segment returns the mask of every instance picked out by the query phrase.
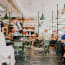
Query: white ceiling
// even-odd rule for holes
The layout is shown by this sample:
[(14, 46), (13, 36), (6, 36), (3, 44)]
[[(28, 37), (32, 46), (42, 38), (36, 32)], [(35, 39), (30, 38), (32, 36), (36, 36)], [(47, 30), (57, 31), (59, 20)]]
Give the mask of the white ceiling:
[[(58, 4), (59, 17), (61, 18), (65, 18), (65, 14), (63, 15), (61, 15), (61, 13), (64, 8), (65, 0), (11, 0), (16, 7), (17, 9), (14, 8), (12, 4), (13, 3), (9, 3), (8, 0), (0, 0), (0, 4), (4, 6), (2, 7), (8, 8), (9, 12), (10, 10), (12, 14), (11, 15), (15, 16), (13, 15), (17, 16), (21, 16), (23, 12), (23, 15), (26, 17), (33, 17), (37, 18), (38, 16), (38, 10), (39, 12), (40, 17), (43, 11), (43, 13), (45, 18), (44, 22), (41, 27), (40, 30), (42, 33), (42, 27), (44, 29), (48, 26), (52, 26), (51, 22), (52, 24), (52, 9), (53, 11), (53, 16), (54, 22), (57, 22), (56, 18), (57, 16), (57, 2)], [(62, 21), (64, 20), (60, 20), (58, 21)], [(61, 23), (65, 24), (64, 22)], [(17, 10), (18, 10), (18, 11), (17, 12)]]
[[(16, 8), (20, 11), (16, 13), (20, 13), (22, 15), (22, 12), (24, 16), (26, 16), (26, 17), (33, 17), (33, 16), (36, 17), (37, 16), (37, 13), (39, 10), (40, 16), (43, 11), (44, 16), (45, 16), (45, 19), (51, 19), (52, 13), (51, 13), (52, 11), (53, 10), (54, 13), (54, 18), (56, 18), (56, 16), (57, 14), (56, 13), (57, 13), (57, 3), (59, 4), (59, 12), (61, 12), (61, 10), (63, 10), (64, 7), (64, 4), (65, 4), (65, 0), (9, 0), (9, 1), (12, 1), (12, 3), (8, 2), (8, 0), (0, 0), (0, 5), (3, 5), (3, 7), (7, 8), (9, 11), (12, 11), (14, 12), (18, 10), (15, 10), (15, 8), (13, 7), (13, 4), (16, 6)], [(12, 3), (14, 3), (12, 4)]]
[(21, 13), (25, 14), (23, 15), (29, 17), (37, 15), (38, 10), (39, 11), (41, 15), (41, 12), (43, 12), (45, 16), (46, 19), (51, 19), (51, 15), (53, 15), (51, 13), (53, 9), (54, 13), (54, 19), (56, 17), (57, 7), (57, 2), (59, 5), (59, 10), (61, 11), (64, 7), (65, 0), (14, 0), (16, 1), (12, 0)]

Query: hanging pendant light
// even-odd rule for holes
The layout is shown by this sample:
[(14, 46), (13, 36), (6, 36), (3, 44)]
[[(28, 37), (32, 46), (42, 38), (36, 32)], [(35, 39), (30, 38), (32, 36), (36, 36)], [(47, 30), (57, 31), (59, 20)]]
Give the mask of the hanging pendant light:
[(4, 19), (9, 19), (8, 15), (7, 17), (7, 12), (4, 17)]
[(45, 20), (45, 18), (42, 12), (42, 17), (41, 15), (40, 20)]
[(45, 18), (43, 14), (43, 12), (40, 18), (39, 28), (40, 26), (41, 28), (41, 24), (42, 25), (44, 21), (42, 21), (46, 19)]

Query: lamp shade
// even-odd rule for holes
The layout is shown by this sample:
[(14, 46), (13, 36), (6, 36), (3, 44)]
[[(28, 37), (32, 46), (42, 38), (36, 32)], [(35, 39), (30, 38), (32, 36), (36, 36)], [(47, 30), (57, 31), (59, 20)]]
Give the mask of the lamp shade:
[(42, 17), (41, 15), (40, 20), (44, 20), (45, 18), (42, 12)]
[(4, 19), (8, 19), (10, 18), (6, 15), (8, 14), (5, 14)]

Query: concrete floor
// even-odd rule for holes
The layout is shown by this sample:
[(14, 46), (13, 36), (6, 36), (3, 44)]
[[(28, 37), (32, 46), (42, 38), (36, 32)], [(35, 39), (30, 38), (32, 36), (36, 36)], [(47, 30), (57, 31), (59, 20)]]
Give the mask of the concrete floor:
[[(38, 55), (39, 54), (29, 55), (25, 57), (26, 56), (18, 56), (16, 59), (16, 64), (14, 65), (58, 65), (58, 59), (55, 55), (54, 52), (55, 53), (53, 50), (54, 53), (48, 53), (50, 54), (48, 56)], [(31, 52), (32, 54), (32, 51)], [(53, 56), (53, 54), (54, 54), (54, 55)]]
[(30, 57), (26, 59), (22, 57), (22, 58), (17, 61), (15, 65), (58, 65), (58, 58), (56, 57), (47, 57), (37, 56), (34, 56)]

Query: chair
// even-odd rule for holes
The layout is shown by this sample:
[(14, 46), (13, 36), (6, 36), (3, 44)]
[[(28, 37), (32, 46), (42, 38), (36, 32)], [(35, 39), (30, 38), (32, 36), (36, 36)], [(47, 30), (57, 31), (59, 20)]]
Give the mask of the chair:
[[(14, 41), (14, 50), (15, 50), (15, 57), (16, 55), (22, 55), (21, 53), (24, 53), (24, 49), (23, 49), (23, 42), (22, 41)], [(20, 52), (21, 52), (21, 53)]]
[(48, 52), (49, 54), (49, 40), (44, 40), (43, 48), (44, 50), (44, 56), (46, 53), (46, 56)]

